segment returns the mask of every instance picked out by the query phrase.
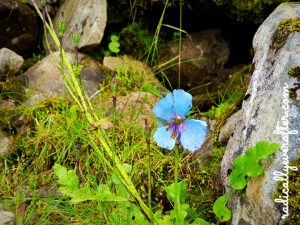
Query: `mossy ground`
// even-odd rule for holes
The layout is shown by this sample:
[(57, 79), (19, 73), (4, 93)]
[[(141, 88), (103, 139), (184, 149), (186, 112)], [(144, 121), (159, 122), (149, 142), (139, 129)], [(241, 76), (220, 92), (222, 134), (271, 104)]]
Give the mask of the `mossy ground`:
[[(0, 192), (1, 200), (6, 208), (15, 212), (20, 224), (65, 224), (71, 220), (80, 224), (104, 224), (107, 216), (114, 207), (113, 203), (86, 202), (72, 206), (67, 200), (58, 195), (56, 178), (53, 174), (52, 166), (56, 162), (76, 171), (82, 184), (88, 183), (95, 189), (99, 183), (105, 183), (112, 174), (103, 164), (100, 158), (96, 157), (89, 142), (86, 138), (87, 133), (93, 132), (93, 128), (89, 127), (82, 114), (77, 112), (74, 119), (74, 112), (70, 106), (70, 102), (62, 99), (51, 99), (32, 108), (25, 108), (19, 107), (10, 111), (9, 115), (25, 115), (28, 126), (25, 131), (13, 125), (15, 116), (8, 117), (1, 123), (1, 127), (10, 127), (14, 132), (14, 141), (16, 148), (11, 156), (2, 158), (0, 164)], [(114, 129), (107, 130), (107, 137), (112, 138), (116, 147), (116, 154), (125, 162), (133, 166), (131, 177), (144, 199), (146, 199), (148, 186), (147, 179), (148, 155), (146, 141), (144, 135), (143, 128), (130, 121), (119, 121)], [(212, 156), (212, 160), (207, 161), (200, 170), (194, 170), (189, 160), (191, 156), (185, 152), (181, 154), (180, 167), (180, 179), (185, 179), (191, 191), (190, 204), (198, 209), (203, 218), (213, 220), (212, 206), (217, 194), (213, 191), (213, 178), (220, 160), (220, 154)], [(150, 166), (153, 180), (152, 187), (153, 196), (152, 201), (154, 208), (168, 210), (171, 206), (162, 187), (169, 185), (174, 179), (173, 175), (174, 165), (174, 152), (163, 151), (152, 142), (150, 155), (151, 159)], [(153, 130), (156, 124), (151, 124)], [(192, 197), (197, 194), (197, 198)]]
[[(105, 224), (116, 205), (115, 203), (87, 202), (73, 205), (58, 193), (57, 181), (52, 168), (54, 163), (58, 163), (76, 171), (82, 185), (87, 184), (96, 189), (99, 184), (108, 182), (113, 175), (112, 173), (95, 154), (90, 142), (87, 138), (88, 134), (95, 132), (95, 127), (91, 127), (81, 112), (73, 108), (70, 100), (63, 98), (45, 100), (33, 107), (26, 107), (21, 105), (17, 107), (1, 108), (0, 112), (1, 118), (0, 123), (1, 129), (11, 134), (14, 139), (14, 146), (13, 154), (2, 158), (0, 162), (0, 196), (5, 208), (14, 212), (19, 224), (68, 224), (71, 220), (75, 223), (82, 224)], [(152, 177), (152, 205), (154, 211), (161, 209), (168, 212), (172, 207), (163, 188), (173, 183), (174, 159), (174, 152), (166, 151), (157, 147), (151, 140), (150, 163), (146, 140), (144, 134), (144, 127), (133, 120), (125, 120), (121, 112), (115, 115), (111, 113), (112, 103), (106, 110), (101, 107), (94, 107), (98, 116), (112, 122), (115, 126), (105, 131), (107, 136), (113, 143), (116, 153), (123, 162), (132, 165), (131, 177), (141, 195), (146, 201), (148, 188), (147, 169), (150, 165)], [(215, 176), (225, 149), (224, 147), (215, 147), (211, 156), (203, 161), (199, 158), (191, 161), (192, 153), (182, 152), (179, 164), (179, 177), (187, 182), (190, 195), (188, 202), (192, 208), (196, 208), (200, 217), (215, 223), (212, 206), (217, 197), (222, 194), (215, 187), (216, 181)], [(142, 84), (152, 85), (156, 89), (152, 88), (150, 92), (160, 93), (157, 84), (149, 82), (142, 73), (131, 73), (131, 77), (127, 74), (129, 68), (115, 72), (120, 83), (117, 94), (125, 95), (133, 91), (142, 91), (146, 87)], [(101, 100), (110, 102), (112, 95), (110, 84), (94, 101), (98, 104)], [(226, 115), (230, 115), (239, 97), (233, 100), (223, 99), (233, 105), (229, 109), (221, 105), (214, 107)], [(225, 116), (219, 117), (217, 112), (211, 118), (226, 120)], [(155, 122), (151, 123), (152, 131), (156, 128)], [(131, 112), (138, 114), (140, 112), (136, 109)], [(109, 184), (113, 191), (115, 185)]]

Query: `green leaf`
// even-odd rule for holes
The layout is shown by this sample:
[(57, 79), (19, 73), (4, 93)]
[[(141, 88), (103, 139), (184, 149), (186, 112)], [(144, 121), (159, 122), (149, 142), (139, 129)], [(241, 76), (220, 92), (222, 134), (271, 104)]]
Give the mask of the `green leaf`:
[(63, 186), (64, 186), (68, 189), (78, 189), (79, 181), (79, 180), (74, 170), (68, 170), (64, 167), (58, 164), (55, 164), (54, 167), (54, 172), (55, 174), (58, 178), (58, 183)]
[(201, 218), (198, 218), (196, 219), (195, 220), (192, 224), (191, 222), (191, 225), (210, 225), (212, 224), (208, 222)]
[(117, 42), (110, 42), (108, 46), (109, 50), (114, 53), (116, 53), (120, 52), (120, 48), (119, 50), (120, 44)]
[[(181, 204), (185, 203), (187, 196), (187, 186), (185, 182), (186, 181), (182, 181), (178, 183), (178, 187), (180, 190), (180, 202)], [(164, 188), (165, 192), (166, 191), (168, 199), (173, 202), (175, 202), (176, 194), (176, 187), (175, 183), (174, 183), (169, 186), (165, 187)]]
[(241, 156), (237, 157), (233, 163), (234, 168), (229, 177), (232, 187), (237, 190), (241, 190), (247, 185), (247, 181), (246, 176), (253, 177), (253, 178), (257, 177), (263, 173), (263, 168), (261, 164), (260, 165), (260, 160), (264, 159), (276, 152), (280, 147), (280, 145), (278, 144), (273, 143), (271, 144), (265, 141), (263, 141), (258, 143), (253, 147), (246, 150), (244, 155), (239, 155)]
[(225, 195), (218, 198), (215, 202), (213, 206), (213, 211), (216, 216), (221, 222), (225, 222), (230, 220), (231, 218), (231, 211), (226, 207), (228, 200), (228, 196)]
[(110, 40), (111, 38), (111, 42), (118, 42), (119, 41), (119, 37), (116, 35), (111, 35)]
[(126, 173), (130, 173), (132, 170), (132, 166), (129, 164), (124, 163), (123, 166), (123, 168)]

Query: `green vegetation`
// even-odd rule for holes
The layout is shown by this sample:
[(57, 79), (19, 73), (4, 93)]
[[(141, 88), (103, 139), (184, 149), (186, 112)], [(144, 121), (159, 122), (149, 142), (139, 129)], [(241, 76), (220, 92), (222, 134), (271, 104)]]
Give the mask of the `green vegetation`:
[(151, 46), (153, 40), (153, 36), (149, 31), (144, 28), (143, 27), (141, 23), (133, 23), (126, 26), (128, 27), (123, 28), (121, 32), (120, 33), (120, 40), (121, 48), (123, 53), (132, 55), (133, 56), (138, 59), (142, 59), (147, 51)]
[(222, 196), (218, 198), (214, 204), (213, 209), (215, 215), (216, 215), (220, 222), (225, 222), (230, 220), (231, 218), (231, 212), (226, 206), (228, 202), (229, 198), (229, 196)]
[[(296, 166), (298, 169), (298, 171), (289, 171), (289, 203), (290, 217), (282, 224), (287, 225), (295, 225), (299, 222), (300, 216), (300, 191), (299, 193), (300, 185), (300, 178), (299, 174), (300, 162), (300, 157), (298, 157), (298, 159), (291, 163), (290, 166)], [(283, 183), (279, 184), (277, 188), (278, 192), (282, 193), (283, 188), (282, 184)]]
[(280, 48), (284, 45), (285, 41), (290, 33), (295, 32), (299, 32), (300, 30), (300, 20), (296, 18), (290, 18), (292, 19), (288, 19), (282, 20), (278, 25), (277, 23), (278, 28), (273, 37), (272, 43), (272, 47), (275, 49), (279, 49)]
[(246, 176), (251, 177), (256, 177), (263, 173), (263, 167), (259, 164), (260, 160), (267, 158), (270, 155), (274, 153), (279, 149), (280, 145), (276, 144), (270, 144), (267, 142), (258, 142), (255, 147), (247, 149), (244, 154), (236, 158), (234, 162), (233, 161), (233, 166), (234, 168), (229, 177), (232, 185), (233, 189), (239, 190), (244, 189), (247, 184), (247, 181)]
[[(13, 153), (8, 156), (3, 156), (0, 162), (0, 194), (4, 207), (16, 213), (17, 224), (154, 224), (165, 225), (180, 224), (209, 225), (211, 221), (216, 223), (229, 221), (232, 213), (226, 206), (231, 196), (220, 196), (223, 192), (217, 189), (217, 179), (216, 175), (226, 148), (218, 145), (217, 141), (219, 129), (229, 116), (239, 107), (248, 83), (247, 76), (250, 66), (246, 66), (234, 74), (224, 93), (219, 93), (219, 100), (209, 111), (202, 114), (217, 121), (218, 125), (217, 131), (212, 134), (213, 149), (211, 153), (203, 157), (197, 157), (185, 151), (177, 152), (164, 151), (153, 143), (151, 132), (155, 127), (154, 118), (150, 111), (153, 103), (148, 97), (143, 97), (140, 106), (127, 104), (130, 99), (124, 105), (130, 105), (128, 110), (118, 109), (118, 104), (124, 96), (133, 92), (147, 92), (159, 98), (165, 90), (154, 77), (150, 69), (126, 57), (120, 58), (120, 64), (113, 73), (108, 74), (108, 81), (101, 84), (98, 98), (89, 98), (78, 79), (83, 65), (71, 65), (61, 45), (66, 28), (64, 20), (59, 23), (59, 35), (55, 34), (52, 27), (45, 21), (45, 25), (61, 53), (59, 66), (66, 86), (72, 99), (64, 98), (47, 99), (33, 107), (20, 106), (0, 109), (0, 128), (12, 135), (14, 143)], [(121, 49), (125, 52), (127, 47), (138, 50), (133, 54), (141, 58), (147, 56), (149, 61), (155, 64), (154, 58), (159, 45), (158, 37), (161, 23), (154, 38), (138, 24), (133, 23), (120, 33), (120, 37), (112, 35), (108, 46), (110, 53), (119, 53)], [(233, 188), (240, 189), (244, 188), (247, 176), (257, 177), (263, 170), (258, 161), (275, 152), (279, 145), (260, 142), (235, 161), (231, 179)], [(74, 45), (78, 47), (80, 40), (79, 33), (73, 36)], [(149, 122), (148, 127), (139, 121), (140, 115)], [(133, 17), (137, 14), (133, 11), (142, 3), (132, 7)], [(149, 110), (141, 114), (141, 107)], [(65, 74), (64, 69), (68, 69), (69, 75)], [(249, 164), (256, 166), (249, 170)], [(144, 54), (146, 48), (148, 55)], [(127, 38), (131, 43), (126, 43)], [(131, 115), (129, 120), (128, 111)], [(2, 96), (6, 97), (4, 91)], [(41, 17), (41, 13), (36, 9)]]
[(227, 12), (231, 17), (235, 18), (239, 21), (243, 21), (252, 22), (259, 24), (263, 22), (263, 21), (274, 8), (281, 3), (286, 2), (291, 2), (288, 0), (251, 0), (247, 1), (241, 0), (213, 0), (218, 6), (222, 6), (226, 8)]

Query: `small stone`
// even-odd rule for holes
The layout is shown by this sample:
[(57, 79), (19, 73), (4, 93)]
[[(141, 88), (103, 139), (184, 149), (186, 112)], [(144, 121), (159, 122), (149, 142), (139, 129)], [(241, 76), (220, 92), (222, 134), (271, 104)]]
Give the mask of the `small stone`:
[(24, 61), (23, 57), (17, 54), (9, 49), (5, 48), (1, 48), (0, 51), (0, 78), (3, 77), (10, 76), (16, 74), (22, 65), (23, 65)]
[(8, 211), (5, 211), (3, 207), (2, 203), (0, 203), (0, 225), (11, 225), (15, 224), (15, 217), (13, 213)]
[(11, 148), (13, 143), (11, 139), (4, 133), (0, 130), (0, 157), (1, 155), (5, 155), (9, 154)]

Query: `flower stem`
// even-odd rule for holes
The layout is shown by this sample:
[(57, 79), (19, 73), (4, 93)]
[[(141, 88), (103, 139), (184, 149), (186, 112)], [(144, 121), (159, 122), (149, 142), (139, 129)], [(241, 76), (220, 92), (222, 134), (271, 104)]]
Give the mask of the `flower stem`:
[(179, 220), (180, 206), (180, 188), (178, 183), (178, 179), (179, 161), (179, 147), (180, 146), (176, 145), (175, 150), (175, 167), (174, 171), (175, 187), (175, 195), (176, 193), (174, 208), (175, 208), (176, 216), (176, 223), (177, 225)]
[(148, 176), (148, 206), (151, 211), (151, 154), (150, 156), (151, 149), (150, 144), (151, 129), (148, 123), (147, 119), (145, 119), (145, 135), (147, 144), (148, 152), (148, 166), (147, 170)]

